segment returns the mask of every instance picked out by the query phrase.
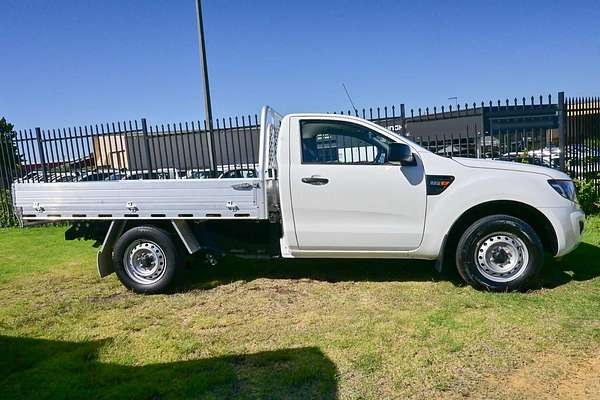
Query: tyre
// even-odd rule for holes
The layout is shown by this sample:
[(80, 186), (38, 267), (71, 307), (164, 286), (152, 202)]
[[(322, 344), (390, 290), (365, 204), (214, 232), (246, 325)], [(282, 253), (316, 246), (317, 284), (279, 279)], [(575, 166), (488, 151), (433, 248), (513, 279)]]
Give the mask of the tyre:
[(456, 263), (458, 272), (465, 282), (479, 290), (502, 291), (511, 291), (527, 289), (543, 267), (544, 257), (543, 247), (540, 239), (532, 227), (522, 220), (508, 215), (493, 215), (482, 218), (471, 225), (463, 234), (458, 243), (456, 253)]
[(177, 248), (170, 235), (163, 230), (150, 226), (140, 226), (129, 230), (121, 236), (114, 247), (113, 256), (113, 267), (119, 279), (124, 286), (137, 293), (158, 293), (166, 291), (174, 281), (179, 261)]

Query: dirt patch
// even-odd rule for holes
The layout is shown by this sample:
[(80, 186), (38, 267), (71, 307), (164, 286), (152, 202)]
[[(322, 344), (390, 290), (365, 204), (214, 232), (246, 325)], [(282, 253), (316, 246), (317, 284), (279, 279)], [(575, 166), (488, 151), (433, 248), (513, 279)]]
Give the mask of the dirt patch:
[(493, 379), (494, 386), (499, 388), (498, 393), (502, 393), (512, 398), (537, 399), (570, 399), (574, 400), (587, 399), (600, 399), (600, 354), (594, 354), (583, 358), (557, 354), (546, 354), (531, 363), (517, 369), (504, 377), (506, 379), (497, 378)]
[(572, 370), (570, 379), (561, 381), (558, 390), (558, 394), (559, 398), (584, 399), (589, 399), (591, 398), (600, 399), (600, 354), (594, 357), (586, 360), (578, 365)]

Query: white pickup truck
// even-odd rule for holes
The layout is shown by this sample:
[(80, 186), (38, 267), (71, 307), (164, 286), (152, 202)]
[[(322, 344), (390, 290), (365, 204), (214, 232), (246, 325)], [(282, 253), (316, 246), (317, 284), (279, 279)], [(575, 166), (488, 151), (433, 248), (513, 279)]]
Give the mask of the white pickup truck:
[(318, 114), (293, 114), (282, 117), (266, 106), (261, 113), (260, 144), (256, 177), (224, 179), (132, 180), (94, 182), (15, 183), (13, 189), (14, 205), (21, 220), (72, 220), (77, 226), (66, 233), (68, 237), (93, 237), (103, 242), (97, 258), (100, 276), (106, 276), (114, 271), (125, 286), (136, 292), (154, 293), (164, 291), (174, 281), (182, 255), (203, 252), (211, 264), (221, 255), (234, 254), (291, 258), (402, 258), (437, 260), (437, 268), (454, 264), (463, 280), (476, 288), (495, 291), (524, 290), (542, 268), (545, 252), (558, 258), (572, 251), (580, 242), (584, 226), (584, 214), (577, 205), (573, 182), (564, 173), (548, 168), (510, 162), (437, 156), (398, 134), (366, 120), (344, 115)]

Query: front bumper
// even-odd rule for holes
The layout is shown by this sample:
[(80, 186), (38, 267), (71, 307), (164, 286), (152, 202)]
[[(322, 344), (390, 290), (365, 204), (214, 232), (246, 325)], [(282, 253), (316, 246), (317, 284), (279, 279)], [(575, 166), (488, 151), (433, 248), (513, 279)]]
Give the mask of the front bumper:
[(557, 239), (557, 250), (555, 257), (563, 256), (571, 252), (578, 246), (581, 241), (585, 227), (585, 215), (583, 211), (574, 205), (571, 207), (544, 208), (541, 210), (552, 223)]

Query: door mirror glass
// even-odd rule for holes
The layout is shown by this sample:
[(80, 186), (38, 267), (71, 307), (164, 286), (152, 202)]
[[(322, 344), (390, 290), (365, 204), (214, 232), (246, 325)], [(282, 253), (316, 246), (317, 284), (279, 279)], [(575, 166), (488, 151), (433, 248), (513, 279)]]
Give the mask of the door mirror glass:
[(412, 165), (416, 165), (416, 159), (412, 152), (411, 147), (406, 144), (402, 143), (391, 143), (389, 146), (388, 162), (395, 164), (399, 164), (405, 166)]

